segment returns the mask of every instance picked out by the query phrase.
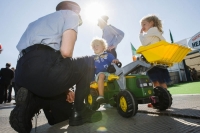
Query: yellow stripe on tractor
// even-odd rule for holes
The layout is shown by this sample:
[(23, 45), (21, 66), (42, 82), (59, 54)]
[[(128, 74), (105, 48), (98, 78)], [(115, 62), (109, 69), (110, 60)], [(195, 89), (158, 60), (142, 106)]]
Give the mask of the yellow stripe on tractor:
[[(108, 77), (108, 81), (113, 81), (119, 79), (119, 76), (118, 76), (114, 74), (109, 74)], [(90, 88), (94, 89), (98, 89), (98, 83), (97, 82), (93, 82), (90, 84)], [(104, 85), (105, 88), (107, 86), (107, 82), (105, 80)]]

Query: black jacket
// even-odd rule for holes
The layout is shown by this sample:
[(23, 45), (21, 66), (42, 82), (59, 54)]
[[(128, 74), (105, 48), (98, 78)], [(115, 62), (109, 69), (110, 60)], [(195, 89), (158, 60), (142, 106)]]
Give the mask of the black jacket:
[(12, 79), (13, 79), (14, 75), (14, 73), (11, 69), (7, 68), (1, 68), (0, 73), (0, 84), (10, 84)]

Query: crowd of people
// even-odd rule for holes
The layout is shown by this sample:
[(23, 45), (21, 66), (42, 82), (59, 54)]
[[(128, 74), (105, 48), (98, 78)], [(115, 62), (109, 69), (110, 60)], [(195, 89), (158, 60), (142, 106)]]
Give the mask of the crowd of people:
[[(107, 69), (110, 64), (118, 62), (116, 49), (118, 44), (120, 43), (124, 36), (124, 32), (111, 25), (108, 25), (108, 21), (109, 17), (104, 15), (98, 19), (98, 25), (103, 32), (102, 38), (96, 38), (92, 40), (91, 45), (95, 55), (73, 58), (73, 52), (76, 40), (77, 40), (78, 27), (82, 25), (82, 20), (80, 14), (81, 8), (77, 3), (70, 1), (62, 1), (56, 7), (56, 12), (44, 16), (29, 24), (16, 47), (20, 53), (20, 57), (17, 63), (16, 70), (10, 68), (11, 64), (7, 63), (6, 68), (2, 68), (0, 72), (1, 102), (10, 102), (10, 95), (13, 86), (16, 94), (16, 107), (12, 110), (9, 118), (11, 127), (18, 132), (25, 133), (30, 132), (32, 128), (32, 124), (31, 120), (34, 115), (39, 113), (42, 108), (44, 112), (49, 124), (53, 125), (62, 121), (69, 119), (69, 126), (76, 126), (81, 125), (87, 122), (95, 122), (102, 119), (102, 115), (100, 111), (93, 111), (86, 107), (84, 103), (84, 99), (89, 93), (89, 86), (92, 80), (98, 81), (98, 87), (99, 97), (95, 100), (101, 104), (105, 101), (103, 96), (104, 88), (103, 84), (107, 77)], [(159, 41), (164, 40), (161, 21), (156, 15), (148, 15), (141, 19), (141, 29), (139, 36), (142, 45), (149, 45)], [(167, 83), (170, 82), (170, 77), (167, 69), (162, 69), (158, 67), (155, 67), (146, 73), (153, 83), (154, 87), (160, 86), (167, 89)], [(9, 94), (8, 99), (6, 99), (7, 90), (9, 90)], [(76, 86), (76, 90), (70, 89)]]

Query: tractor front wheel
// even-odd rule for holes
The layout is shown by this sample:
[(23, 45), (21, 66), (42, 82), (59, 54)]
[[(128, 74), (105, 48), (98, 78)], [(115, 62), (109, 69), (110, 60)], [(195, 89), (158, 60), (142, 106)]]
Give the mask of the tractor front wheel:
[(125, 91), (120, 91), (118, 95), (117, 102), (117, 107), (118, 113), (122, 116), (126, 118), (128, 118), (135, 115), (136, 114), (138, 109), (138, 105), (137, 101), (132, 93), (127, 90), (123, 90)]

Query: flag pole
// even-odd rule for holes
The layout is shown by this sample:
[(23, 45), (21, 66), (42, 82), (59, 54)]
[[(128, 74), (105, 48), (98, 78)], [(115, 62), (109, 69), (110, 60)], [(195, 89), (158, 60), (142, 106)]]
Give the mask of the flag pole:
[(174, 43), (173, 37), (169, 28), (170, 35), (171, 43)]

